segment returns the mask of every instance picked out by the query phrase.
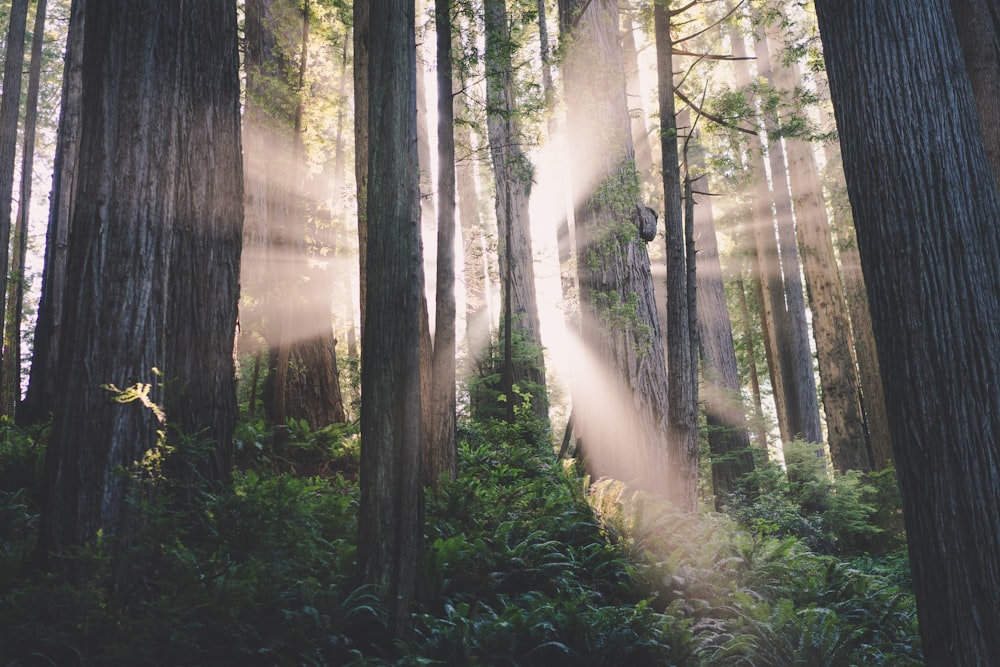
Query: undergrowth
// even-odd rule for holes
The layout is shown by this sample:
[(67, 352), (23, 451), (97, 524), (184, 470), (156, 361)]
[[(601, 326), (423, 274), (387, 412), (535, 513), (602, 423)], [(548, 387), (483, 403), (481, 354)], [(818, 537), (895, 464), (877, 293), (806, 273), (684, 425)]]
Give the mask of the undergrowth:
[[(120, 545), (105, 537), (71, 557), (82, 575), (72, 582), (35, 566), (45, 431), (27, 432), (0, 424), (0, 665), (794, 665), (921, 665), (906, 557), (888, 540), (889, 550), (850, 551), (827, 524), (818, 542), (787, 528), (798, 520), (768, 520), (762, 507), (746, 506), (728, 516), (706, 512), (688, 516), (608, 479), (591, 484), (554, 457), (535, 424), (486, 422), (461, 425), (458, 478), (427, 494), (423, 590), (410, 639), (390, 643), (380, 600), (359, 583), (355, 558), (358, 436), (345, 428), (314, 430), (289, 423), (286, 437), (276, 442), (261, 424), (240, 425), (240, 467), (227, 491), (203, 492), (196, 503), (176, 503), (166, 494), (142, 506), (143, 526)], [(811, 516), (794, 508), (793, 491), (774, 488), (754, 501), (781, 505), (780, 517)], [(846, 513), (883, 531), (871, 512)]]

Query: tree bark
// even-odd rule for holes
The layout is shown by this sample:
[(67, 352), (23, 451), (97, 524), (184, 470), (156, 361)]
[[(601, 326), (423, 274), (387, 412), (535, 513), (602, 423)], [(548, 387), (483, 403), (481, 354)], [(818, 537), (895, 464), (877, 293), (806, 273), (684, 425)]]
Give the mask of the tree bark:
[(957, 29), (966, 69), (976, 101), (978, 117), (995, 180), (1000, 188), (1000, 6), (993, 0), (951, 0), (951, 7)]
[(366, 313), (367, 242), (367, 199), (369, 157), (368, 153), (370, 96), (368, 88), (370, 41), (370, 0), (353, 0), (353, 66), (355, 161), (355, 178), (356, 184), (359, 271), (359, 287), (360, 337), (363, 338)]
[(16, 415), (20, 424), (38, 423), (48, 418), (53, 408), (52, 397), (57, 383), (56, 370), (58, 366), (59, 339), (63, 328), (62, 295), (66, 285), (67, 252), (76, 186), (79, 145), (80, 110), (85, 0), (72, 0), (63, 70), (63, 83), (50, 204), (41, 290), (35, 331), (29, 383), (24, 402)]
[(413, 0), (376, 0), (370, 4), (370, 24), (379, 28), (368, 35), (369, 56), (366, 85), (369, 103), (367, 232), (366, 313), (362, 336), (361, 460), (358, 557), (363, 582), (372, 585), (386, 603), (391, 631), (397, 638), (407, 634), (411, 626), (410, 616), (422, 568), (423, 512), (421, 457), (423, 436), (421, 382), (420, 326), (423, 277), (420, 237), (420, 192), (417, 150), (414, 9)]
[(19, 203), (13, 242), (13, 253), (7, 302), (8, 310), (4, 332), (5, 351), (2, 356), (3, 398), (0, 408), (3, 413), (13, 417), (21, 395), (21, 322), (23, 314), (23, 299), (26, 279), (24, 274), (27, 250), (29, 214), (31, 205), (35, 138), (38, 110), (38, 100), (46, 15), (46, 0), (38, 0), (36, 8), (26, 104)]
[(436, 47), (437, 57), (438, 175), (438, 212), (435, 334), (433, 356), (433, 384), (431, 396), (432, 423), (430, 439), (425, 450), (424, 469), (425, 480), (435, 488), (441, 480), (454, 479), (457, 467), (456, 398), (456, 314), (455, 291), (455, 230), (456, 193), (452, 48), (451, 0), (435, 0)]
[(697, 502), (698, 449), (697, 435), (698, 415), (696, 390), (698, 370), (696, 352), (692, 340), (685, 233), (685, 217), (682, 210), (681, 176), (678, 148), (678, 134), (675, 109), (669, 10), (662, 3), (654, 4), (654, 30), (656, 46), (660, 124), (660, 143), (663, 171), (666, 272), (666, 307), (667, 325), (666, 346), (668, 381), (668, 436), (672, 455), (668, 476), (668, 497), (679, 507), (687, 511), (694, 510)]
[[(809, 343), (808, 327), (805, 316), (805, 298), (802, 280), (802, 270), (797, 243), (783, 142), (777, 133), (776, 123), (765, 118), (764, 126), (768, 136), (766, 146), (769, 165), (780, 261), (780, 279), (783, 286), (783, 299), (787, 329), (787, 341), (777, 346), (778, 355), (782, 358), (783, 377), (789, 414), (791, 435), (812, 443), (822, 443), (823, 439), (812, 354)], [(758, 29), (755, 39), (755, 51), (758, 75), (773, 84), (772, 68), (765, 38), (762, 29)], [(780, 315), (780, 308), (775, 304), (774, 312)], [(818, 457), (823, 455), (821, 447), (817, 452)], [(783, 323), (777, 330), (785, 329)]]
[[(510, 33), (505, 0), (487, 0), (484, 6), (486, 39), (487, 126), (496, 187), (496, 210), (499, 244), (499, 260), (504, 306), (501, 318), (506, 325), (508, 316), (519, 343), (517, 359), (510, 359), (513, 384), (530, 395), (532, 411), (540, 419), (547, 420), (548, 406), (534, 273), (534, 255), (532, 246), (529, 201), (533, 168), (521, 146), (522, 138), (514, 89), (512, 55), (515, 49)], [(515, 396), (508, 394), (508, 410), (515, 405)], [(514, 344), (504, 334), (504, 346)]]
[[(833, 246), (831, 231), (813, 148), (809, 142), (789, 136), (785, 141), (789, 177), (796, 222), (795, 226), (812, 314), (812, 326), (819, 369), (828, 442), (834, 467), (841, 472), (849, 470), (870, 471), (874, 466), (866, 439), (860, 401), (860, 390), (854, 359), (851, 353), (850, 321)], [(783, 90), (792, 90), (801, 83), (796, 64), (786, 67), (780, 64), (772, 68), (774, 85)], [(762, 50), (770, 47), (774, 42), (765, 37), (761, 44)]]
[[(928, 665), (974, 666), (1000, 662), (1000, 579), (1000, 384), (1000, 335), (995, 317), (1000, 308), (1000, 200), (978, 119), (972, 89), (964, 69), (956, 28), (946, 2), (827, 0), (816, 3), (864, 273), (870, 286), (871, 308), (902, 498), (924, 654)], [(898, 26), (906, 26), (906, 39), (899, 39)]]
[[(238, 302), (243, 190), (240, 133), (239, 60), (235, 1), (207, 0), (192, 4), (162, 3), (151, 0), (109, 0), (88, 5), (83, 63), (80, 178), (68, 254), (65, 321), (73, 336), (62, 339), (53, 431), (47, 454), (47, 480), (41, 532), (43, 553), (62, 553), (93, 540), (101, 531), (112, 549), (136, 518), (134, 498), (158, 479), (157, 455), (167, 456), (162, 471), (190, 484), (193, 476), (221, 484), (230, 472), (236, 411), (233, 340)], [(165, 418), (140, 399), (125, 406), (103, 387), (111, 385), (142, 394), (165, 411)], [(194, 438), (209, 450), (203, 459), (185, 439), (174, 432)], [(177, 447), (172, 453), (162, 450), (159, 435), (167, 423), (167, 443)]]
[(707, 176), (703, 175), (694, 181), (692, 189), (695, 196), (694, 220), (697, 250), (698, 327), (702, 364), (703, 388), (702, 392), (708, 429), (707, 437), (712, 459), (712, 477), (716, 509), (721, 510), (727, 496), (736, 490), (738, 479), (754, 469), (737, 365), (732, 326), (727, 306), (711, 205), (708, 197), (709, 185)]
[(3, 93), (0, 102), (0, 321), (6, 322), (7, 293), (13, 185), (18, 137), (18, 123), (20, 106), (28, 0), (12, 0), (11, 4), (3, 76)]
[(586, 362), (595, 375), (580, 379), (574, 394), (575, 428), (581, 434), (584, 454), (592, 470), (628, 481), (659, 493), (681, 491), (666, 488), (668, 470), (673, 466), (686, 466), (687, 456), (679, 443), (668, 442), (665, 412), (667, 379), (648, 254), (635, 226), (636, 207), (640, 204), (639, 179), (635, 169), (624, 83), (624, 72), (618, 31), (619, 13), (615, 0), (562, 0), (559, 4), (562, 34), (569, 42), (563, 65), (567, 110), (567, 128), (572, 141), (568, 154), (575, 200), (580, 202), (575, 211), (582, 336)]

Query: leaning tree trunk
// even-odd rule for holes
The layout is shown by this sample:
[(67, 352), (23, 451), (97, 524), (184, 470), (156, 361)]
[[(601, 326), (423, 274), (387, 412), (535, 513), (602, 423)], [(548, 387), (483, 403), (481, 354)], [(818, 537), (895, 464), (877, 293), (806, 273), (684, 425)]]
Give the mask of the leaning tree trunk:
[[(534, 255), (532, 247), (529, 211), (529, 198), (532, 181), (532, 167), (521, 147), (522, 138), (518, 121), (513, 81), (512, 45), (505, 0), (485, 0), (487, 112), (490, 148), (496, 187), (496, 213), (498, 229), (500, 269), (504, 306), (501, 316), (505, 329), (510, 317), (511, 330), (516, 331), (521, 346), (517, 360), (504, 358), (511, 365), (512, 383), (530, 395), (533, 413), (540, 419), (547, 419), (548, 406), (534, 275)], [(514, 406), (514, 395), (507, 396), (508, 409)], [(504, 346), (511, 346), (513, 342), (504, 332)]]
[[(145, 0), (108, 0), (88, 4), (83, 71), (80, 173), (68, 258), (64, 324), (74, 336), (62, 339), (54, 425), (47, 455), (47, 481), (41, 533), (44, 553), (65, 553), (102, 535), (113, 550), (137, 519), (137, 493), (155, 486), (160, 473), (223, 483), (230, 473), (236, 409), (233, 339), (236, 324), (243, 211), (238, 37), (235, 2), (208, 0), (186, 5)], [(171, 449), (162, 448), (162, 431)]]
[(63, 318), (62, 295), (66, 285), (66, 264), (73, 204), (75, 198), (79, 143), (80, 112), (85, 4), (84, 0), (72, 0), (63, 70), (61, 109), (56, 145), (41, 291), (34, 337), (31, 371), (26, 397), (17, 416), (20, 423), (36, 423), (46, 420), (54, 406), (52, 397), (58, 382), (56, 374)]
[(423, 498), (421, 473), (422, 419), (420, 326), (423, 279), (420, 234), (420, 192), (417, 150), (414, 9), (413, 0), (375, 0), (370, 7), (370, 25), (379, 26), (366, 40), (369, 56), (366, 81), (369, 116), (366, 298), (368, 303), (362, 334), (361, 459), (358, 560), (363, 581), (373, 587), (386, 603), (390, 631), (397, 637), (407, 635), (421, 569), (423, 546)]
[[(864, 272), (870, 288), (871, 307), (902, 499), (924, 654), (928, 665), (978, 666), (1000, 664), (1000, 558), (1000, 383), (1000, 335), (997, 324), (1000, 300), (1000, 198), (977, 117), (974, 94), (965, 71), (957, 33), (946, 0), (909, 1), (818, 0), (816, 4)], [(906, 26), (907, 39), (899, 39), (898, 26)]]
[(23, 299), (26, 282), (25, 273), (25, 263), (27, 252), (29, 214), (32, 194), (33, 164), (38, 105), (38, 97), (46, 15), (46, 0), (37, 0), (26, 104), (19, 203), (13, 242), (13, 255), (8, 288), (8, 310), (4, 332), (4, 343), (5, 351), (2, 357), (2, 413), (13, 416), (20, 397), (21, 379), (21, 323), (23, 312)]
[(582, 336), (585, 348), (583, 361), (594, 373), (577, 378), (574, 405), (583, 451), (593, 469), (663, 494), (669, 466), (684, 465), (688, 457), (667, 440), (666, 375), (648, 254), (636, 228), (641, 206), (638, 175), (635, 169), (626, 99), (621, 48), (618, 38), (619, 14), (616, 0), (562, 0), (559, 4), (562, 33), (568, 42), (563, 67), (570, 148), (568, 155), (575, 200), (580, 202), (575, 211)]

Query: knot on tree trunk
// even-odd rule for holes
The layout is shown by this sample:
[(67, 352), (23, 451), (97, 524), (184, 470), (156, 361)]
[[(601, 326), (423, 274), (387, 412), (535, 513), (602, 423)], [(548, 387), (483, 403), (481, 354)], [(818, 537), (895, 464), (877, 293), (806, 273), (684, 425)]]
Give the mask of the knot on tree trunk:
[(652, 241), (656, 235), (657, 223), (658, 217), (656, 212), (652, 209), (638, 201), (635, 205), (634, 222), (639, 231), (639, 235), (642, 240), (646, 242)]

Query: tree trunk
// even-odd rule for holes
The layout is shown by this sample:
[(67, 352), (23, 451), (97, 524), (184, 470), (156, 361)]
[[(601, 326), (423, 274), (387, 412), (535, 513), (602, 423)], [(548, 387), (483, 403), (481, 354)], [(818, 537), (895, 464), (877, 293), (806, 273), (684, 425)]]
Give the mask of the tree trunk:
[(18, 136), (18, 123), (20, 106), (28, 0), (12, 0), (11, 5), (3, 77), (3, 93), (0, 102), (0, 321), (6, 322), (6, 299), (7, 293), (13, 186)]
[(29, 214), (32, 194), (33, 164), (38, 105), (39, 87), (46, 15), (46, 0), (37, 0), (26, 105), (19, 202), (13, 242), (13, 257), (8, 288), (8, 310), (4, 332), (5, 351), (2, 356), (3, 398), (0, 408), (3, 413), (13, 417), (21, 394), (21, 334), (20, 330), (23, 311), (23, 299), (26, 280), (24, 273), (27, 247)]
[(666, 306), (667, 324), (666, 347), (668, 379), (668, 434), (672, 456), (668, 473), (668, 497), (679, 507), (687, 511), (694, 510), (697, 500), (698, 446), (697, 435), (698, 415), (696, 394), (698, 367), (690, 326), (687, 261), (676, 116), (675, 111), (669, 10), (660, 3), (654, 6), (654, 29), (656, 44), (660, 125), (660, 142), (663, 170), (666, 271)]
[(696, 197), (694, 215), (696, 241), (699, 337), (702, 362), (703, 388), (702, 392), (708, 429), (707, 437), (712, 459), (712, 475), (716, 509), (721, 510), (727, 495), (736, 491), (736, 482), (753, 468), (745, 409), (742, 400), (732, 327), (726, 301), (711, 204), (709, 198), (708, 178), (704, 175), (694, 181), (692, 190)]
[[(871, 471), (873, 464), (865, 434), (860, 402), (860, 389), (854, 360), (851, 353), (850, 322), (834, 250), (827, 211), (812, 145), (803, 139), (785, 138), (789, 176), (796, 222), (795, 229), (801, 250), (801, 256), (812, 313), (812, 325), (821, 382), (828, 441), (834, 467), (842, 473), (848, 470)], [(779, 62), (772, 70), (775, 85), (782, 90), (792, 90), (801, 83), (796, 64), (786, 67)], [(760, 47), (765, 50), (772, 41), (764, 38)]]
[[(65, 321), (73, 336), (62, 339), (54, 427), (47, 454), (47, 487), (41, 535), (44, 553), (64, 553), (102, 534), (112, 549), (135, 520), (135, 499), (140, 490), (156, 484), (159, 454), (167, 457), (162, 471), (188, 482), (193, 474), (208, 482), (226, 480), (230, 471), (236, 410), (233, 340), (236, 321), (243, 212), (238, 38), (235, 2), (209, 0), (185, 5), (144, 0), (110, 0), (88, 4), (83, 74), (79, 186), (68, 255)], [(164, 410), (171, 453), (161, 448), (162, 413), (145, 405), (147, 399)], [(202, 459), (200, 449), (174, 433), (197, 439), (209, 450)], [(109, 386), (129, 391), (114, 400)]]
[[(464, 93), (458, 96), (457, 116), (459, 121), (455, 126), (456, 147), (462, 151), (456, 165), (456, 179), (458, 194), (458, 211), (462, 236), (464, 260), (463, 273), (465, 287), (467, 367), (464, 372), (468, 378), (474, 376), (483, 361), (490, 339), (490, 316), (488, 311), (486, 289), (487, 281), (486, 242), (475, 177), (473, 137), (469, 121), (469, 111)], [(481, 413), (481, 407), (472, 402), (471, 408), (473, 416)], [(459, 89), (465, 88), (463, 79)]]
[[(767, 155), (768, 155), (780, 261), (780, 274), (783, 287), (783, 299), (787, 320), (787, 342), (778, 346), (778, 353), (783, 359), (783, 370), (786, 366), (789, 373), (783, 375), (786, 390), (786, 404), (789, 409), (791, 435), (813, 443), (822, 443), (823, 439), (812, 354), (809, 343), (809, 336), (805, 313), (805, 302), (801, 264), (799, 257), (783, 143), (776, 132), (776, 124), (765, 119), (765, 128), (768, 134)], [(754, 42), (758, 75), (773, 83), (770, 58), (763, 32), (759, 28)], [(775, 306), (775, 313), (780, 313), (779, 307)], [(821, 447), (816, 454), (822, 456)]]
[(996, 181), (1000, 188), (1000, 6), (993, 0), (951, 0), (951, 5), (966, 68), (976, 101), (978, 118), (986, 145), (986, 149)]
[(420, 339), (421, 296), (423, 287), (420, 235), (420, 192), (417, 150), (414, 9), (413, 0), (377, 0), (370, 5), (370, 23), (380, 28), (368, 34), (369, 57), (366, 82), (369, 105), (368, 181), (366, 298), (368, 303), (362, 334), (361, 461), (358, 560), (364, 583), (372, 585), (386, 603), (391, 631), (397, 638), (407, 634), (422, 565), (423, 539), (423, 503), (421, 470), (422, 418)]
[[(505, 325), (509, 319), (519, 345), (517, 358), (510, 360), (513, 384), (530, 396), (533, 412), (540, 419), (547, 419), (548, 407), (534, 274), (534, 255), (532, 247), (529, 202), (533, 168), (521, 147), (522, 138), (514, 89), (512, 55), (515, 49), (511, 39), (505, 0), (487, 0), (484, 6), (486, 39), (487, 126), (496, 187), (496, 211), (498, 230), (500, 271), (505, 308), (501, 316)], [(515, 404), (515, 396), (507, 395), (508, 410)], [(512, 346), (514, 341), (505, 334), (503, 344)]]
[[(970, 666), (1000, 664), (1000, 564), (1000, 384), (1000, 342), (995, 314), (1000, 310), (1000, 197), (985, 148), (972, 90), (964, 69), (957, 33), (946, 2), (827, 0), (816, 3), (864, 272), (870, 287), (871, 309), (902, 497), (924, 655), (928, 665)], [(899, 40), (897, 26), (907, 26), (907, 39)]]
[[(757, 441), (758, 447), (766, 453), (768, 449), (767, 431), (764, 417), (760, 385), (751, 319), (746, 296), (745, 280), (741, 277), (737, 281), (738, 297), (743, 328), (741, 336), (748, 362), (748, 372), (754, 411), (754, 421), (753, 428)], [(766, 332), (762, 335), (766, 339)]]
[(635, 148), (636, 167), (639, 172), (644, 194), (648, 192), (655, 192), (659, 189), (655, 181), (651, 149), (644, 108), (644, 100), (639, 78), (639, 68), (635, 37), (634, 11), (625, 11), (622, 15), (622, 42), (625, 71), (627, 102), (628, 103), (632, 137)]
[(72, 0), (64, 63), (61, 108), (54, 163), (41, 292), (35, 329), (30, 379), (24, 403), (18, 414), (18, 420), (23, 423), (37, 423), (46, 420), (54, 407), (52, 396), (58, 382), (56, 374), (63, 316), (62, 297), (66, 284), (67, 253), (76, 187), (79, 144), (81, 82), (85, 4), (84, 0)]
[[(295, 285), (300, 307), (288, 314), (289, 319), (282, 323), (282, 333), (287, 336), (295, 329), (295, 336), (280, 343), (289, 347), (284, 412), (288, 418), (304, 420), (314, 429), (346, 420), (341, 392), (336, 354), (336, 340), (333, 328), (332, 295), (335, 287), (331, 268), (310, 263), (310, 255), (320, 253), (307, 247), (306, 237), (319, 238), (318, 230), (309, 221), (306, 194), (303, 190), (295, 199), (294, 215), (298, 224), (293, 232), (293, 241), (297, 250), (291, 258), (299, 268), (297, 273), (309, 277), (304, 286), (297, 279)], [(307, 180), (303, 135), (303, 120), (306, 91), (305, 79), (307, 74), (310, 21), (310, 2), (306, 0), (301, 15), (301, 52), (298, 73), (294, 136), (294, 169), (299, 175), (298, 181), (303, 189)]]
[(574, 191), (577, 251), (580, 291), (581, 329), (585, 350), (583, 362), (594, 374), (577, 378), (574, 396), (575, 424), (591, 469), (661, 493), (681, 490), (665, 488), (670, 467), (687, 465), (687, 455), (679, 443), (668, 442), (665, 407), (667, 381), (648, 254), (636, 227), (636, 210), (641, 205), (638, 175), (635, 169), (624, 83), (622, 56), (618, 35), (619, 15), (615, 0), (562, 0), (559, 4), (562, 33), (569, 43), (563, 66), (569, 137), (573, 138), (567, 154)]
[(431, 434), (424, 460), (426, 481), (436, 487), (440, 480), (454, 479), (457, 465), (456, 422), (456, 316), (455, 289), (455, 225), (456, 193), (452, 48), (451, 0), (435, 0), (436, 48), (437, 55), (438, 143), (438, 209), (436, 307), (433, 359), (433, 384), (431, 396), (432, 423)]
[(356, 183), (359, 273), (359, 287), (360, 337), (363, 338), (366, 314), (367, 290), (367, 214), (369, 157), (368, 153), (370, 96), (368, 88), (370, 42), (370, 0), (353, 0), (353, 68), (355, 159), (355, 179)]

